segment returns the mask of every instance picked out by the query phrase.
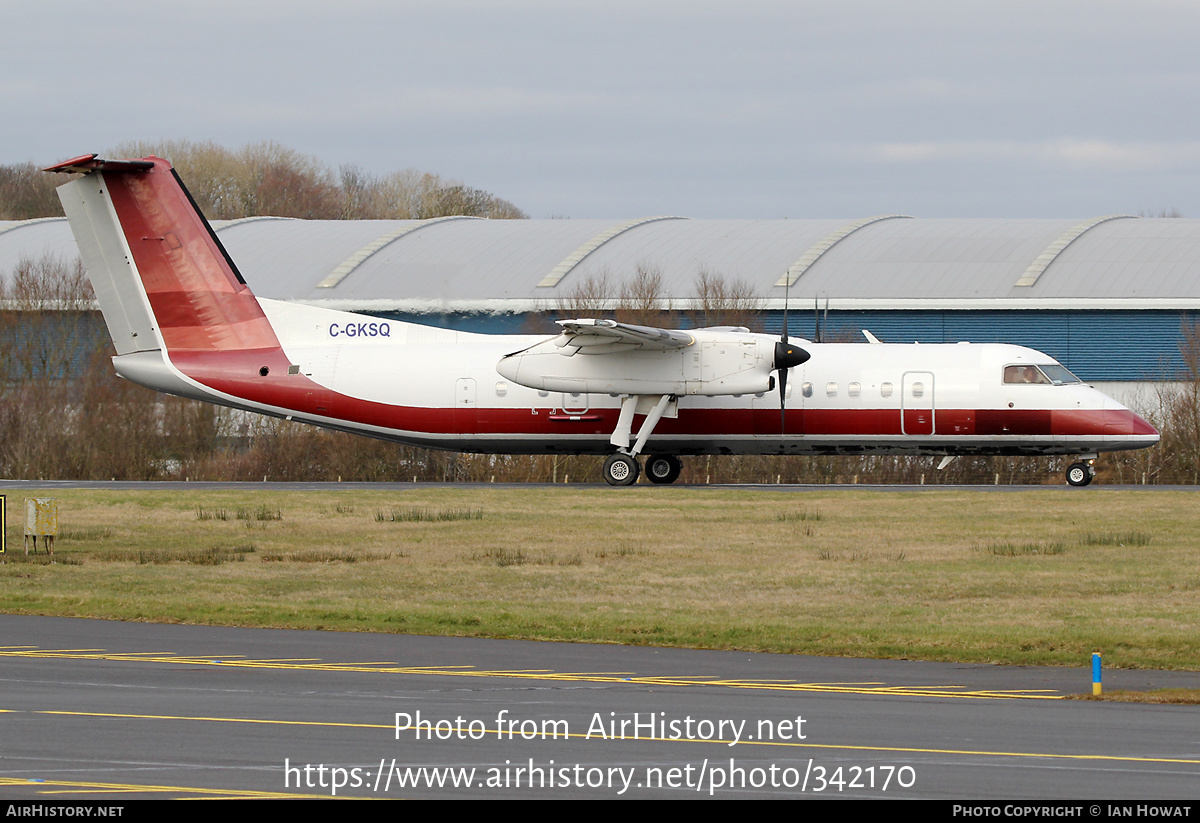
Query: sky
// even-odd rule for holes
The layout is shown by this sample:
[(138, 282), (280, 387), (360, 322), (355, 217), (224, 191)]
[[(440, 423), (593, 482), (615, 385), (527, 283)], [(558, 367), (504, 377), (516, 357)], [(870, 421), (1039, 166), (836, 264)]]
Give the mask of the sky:
[(271, 139), (337, 168), (347, 163), (378, 176), (411, 167), (496, 193), (537, 218), (630, 218), (669, 214), (703, 218), (854, 218), (867, 216), (1076, 218), (1169, 211), (1200, 218), (1200, 1), (951, 0), (860, 2), (549, 0), (336, 0), (208, 0), (204, 2), (11, 0), (0, 4), (0, 164), (30, 161), (43, 165), (136, 140), (211, 140), (232, 148)]

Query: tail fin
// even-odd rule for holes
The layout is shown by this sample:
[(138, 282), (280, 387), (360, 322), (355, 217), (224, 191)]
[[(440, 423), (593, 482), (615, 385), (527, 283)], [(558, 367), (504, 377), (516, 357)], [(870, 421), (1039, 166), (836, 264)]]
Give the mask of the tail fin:
[(50, 172), (83, 173), (81, 177), (57, 189), (119, 356), (162, 349), (173, 354), (279, 349), (279, 341), (250, 289), (170, 164), (155, 156), (137, 160), (101, 160), (93, 153), (45, 169)]

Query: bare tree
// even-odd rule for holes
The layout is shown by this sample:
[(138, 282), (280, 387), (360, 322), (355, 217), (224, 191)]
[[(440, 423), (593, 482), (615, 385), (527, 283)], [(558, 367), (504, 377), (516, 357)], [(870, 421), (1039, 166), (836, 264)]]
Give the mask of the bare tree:
[(67, 376), (99, 347), (108, 343), (102, 327), (94, 313), (94, 296), (81, 261), (77, 258), (65, 260), (50, 253), (36, 259), (22, 258), (7, 279), (0, 277), (0, 335), (5, 339), (4, 355), (0, 362), (0, 378), (9, 383)]
[(754, 329), (759, 324), (759, 318), (762, 308), (762, 300), (748, 281), (741, 279), (730, 281), (701, 265), (695, 284), (698, 304), (691, 316), (696, 327), (715, 326), (740, 326)]
[(490, 219), (527, 219), (529, 215), (509, 201), (492, 195), (490, 200), (486, 216)]
[(481, 190), (431, 174), (405, 170), (379, 179), (351, 165), (342, 166), (336, 174), (322, 162), (273, 141), (263, 141), (232, 151), (212, 142), (179, 141), (127, 142), (114, 147), (114, 156), (160, 156), (173, 162), (201, 209), (210, 219), (233, 219), (250, 216), (265, 215), (319, 219), (409, 219), (461, 215), (508, 219), (528, 216), (511, 203)]
[(595, 318), (611, 316), (616, 297), (610, 274), (606, 268), (588, 274), (558, 301), (558, 311), (566, 318)]
[(619, 304), (616, 310), (616, 319), (623, 322), (655, 326), (664, 326), (673, 324), (674, 318), (669, 297), (665, 291), (663, 276), (661, 268), (647, 263), (639, 263), (636, 268), (633, 277), (623, 283), (621, 288)]
[(607, 268), (589, 273), (569, 292), (559, 299), (557, 307), (559, 313), (565, 317), (580, 318), (611, 318), (622, 322), (645, 325), (666, 325), (674, 321), (669, 299), (665, 294), (661, 270), (648, 264), (639, 264), (631, 278), (618, 284)]
[(1159, 425), (1161, 440), (1158, 448), (1163, 465), (1159, 473), (1159, 482), (1181, 482), (1195, 484), (1200, 483), (1200, 324), (1194, 319), (1181, 322), (1181, 337), (1178, 344), (1183, 366), (1182, 370), (1177, 374), (1178, 384), (1160, 391), (1160, 419), (1155, 422)]
[(416, 216), (423, 219), (455, 215), (475, 216), (481, 217), (486, 215), (491, 195), (484, 191), (461, 185), (447, 185), (429, 189), (422, 199), (419, 212)]
[(11, 165), (0, 165), (0, 220), (18, 220), (62, 216), (63, 210), (54, 189), (63, 181), (53, 179), (54, 175), (47, 175), (31, 162)]

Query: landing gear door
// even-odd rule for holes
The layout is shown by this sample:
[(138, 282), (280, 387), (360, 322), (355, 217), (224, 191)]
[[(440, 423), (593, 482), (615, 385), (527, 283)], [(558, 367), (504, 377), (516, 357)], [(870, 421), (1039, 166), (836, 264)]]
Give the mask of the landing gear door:
[(906, 372), (903, 376), (901, 406), (902, 412), (901, 425), (902, 435), (931, 435), (935, 433), (934, 414), (934, 375), (929, 372)]

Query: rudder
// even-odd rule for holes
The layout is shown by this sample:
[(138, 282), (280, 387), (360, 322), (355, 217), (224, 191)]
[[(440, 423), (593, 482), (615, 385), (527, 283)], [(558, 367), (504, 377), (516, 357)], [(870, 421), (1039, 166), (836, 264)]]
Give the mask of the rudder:
[(83, 176), (57, 189), (119, 355), (162, 349), (172, 353), (278, 349), (279, 342), (259, 304), (170, 164), (159, 158), (108, 161), (89, 154), (45, 169), (54, 172), (83, 172)]

